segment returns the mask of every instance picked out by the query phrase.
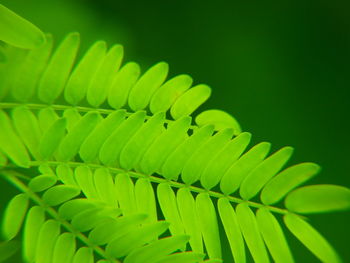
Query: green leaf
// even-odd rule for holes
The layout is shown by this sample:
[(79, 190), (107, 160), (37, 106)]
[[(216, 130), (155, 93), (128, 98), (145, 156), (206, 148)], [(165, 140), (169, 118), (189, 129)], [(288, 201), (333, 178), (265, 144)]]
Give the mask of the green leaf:
[(165, 112), (169, 110), (179, 96), (180, 96), (187, 90), (191, 87), (193, 81), (192, 78), (188, 75), (183, 74), (175, 77), (169, 80), (160, 87), (154, 94), (151, 99), (150, 105), (150, 109), (153, 114), (160, 112)]
[(21, 102), (26, 102), (33, 97), (36, 91), (36, 88), (50, 56), (52, 49), (53, 43), (52, 36), (48, 34), (46, 37), (46, 42), (42, 45), (30, 51), (26, 57), (17, 74), (17, 78), (13, 79), (13, 84), (11, 89), (13, 97), (17, 100)]
[(80, 190), (76, 187), (67, 185), (58, 185), (49, 189), (44, 193), (42, 197), (44, 202), (50, 206), (55, 206), (65, 202), (79, 195), (80, 194)]
[(260, 230), (264, 240), (275, 262), (279, 263), (293, 263), (294, 261), (288, 245), (284, 234), (281, 227), (276, 219), (273, 215), (268, 209), (264, 208), (259, 208), (256, 214), (256, 217), (258, 224)]
[(263, 189), (261, 193), (261, 200), (264, 204), (269, 205), (276, 203), (282, 199), (285, 195), (295, 188), (311, 178), (315, 175), (320, 171), (320, 167), (316, 164), (312, 163), (302, 163), (290, 167), (281, 172), (270, 180)]
[(104, 245), (126, 234), (132, 230), (140, 226), (140, 224), (145, 222), (147, 215), (141, 214), (132, 214), (134, 215), (125, 216), (117, 218), (109, 218), (105, 220), (100, 223), (90, 232), (88, 237), (90, 241), (94, 244), (99, 245)]
[(120, 154), (125, 145), (136, 132), (137, 132), (144, 122), (146, 115), (146, 111), (138, 111), (130, 116), (120, 125), (114, 131), (105, 141), (100, 150), (99, 157), (102, 163), (106, 165), (113, 166), (119, 164)]
[(214, 125), (216, 131), (228, 128), (232, 128), (234, 131), (234, 135), (239, 135), (237, 134), (241, 133), (241, 128), (239, 124), (235, 118), (226, 112), (221, 110), (211, 109), (213, 110), (208, 110), (200, 113), (195, 119), (196, 124), (200, 127), (210, 124)]
[(95, 187), (93, 175), (91, 169), (87, 166), (78, 166), (75, 170), (74, 176), (79, 186), (79, 187), (87, 198), (92, 199), (97, 199), (98, 195)]
[(70, 76), (66, 86), (64, 90), (64, 95), (65, 99), (68, 103), (72, 105), (76, 105), (85, 97), (87, 90), (91, 83), (94, 75), (102, 62), (106, 54), (106, 45), (105, 41), (97, 41), (91, 46), (84, 56), (77, 65)]
[(86, 162), (91, 162), (97, 157), (101, 147), (111, 133), (116, 130), (119, 125), (124, 121), (126, 114), (125, 110), (118, 110), (106, 116), (107, 117), (97, 124), (96, 128), (90, 133), (82, 144), (79, 153), (81, 158)]
[(184, 229), (180, 215), (178, 209), (176, 200), (175, 195), (171, 187), (166, 183), (162, 183), (158, 185), (157, 190), (157, 195), (159, 204), (166, 221), (170, 223), (170, 227), (169, 228), (172, 235), (180, 235), (185, 233)]
[(19, 194), (12, 198), (5, 209), (3, 222), (2, 229), (3, 235), (5, 239), (6, 240), (10, 240), (14, 238), (18, 233), (20, 230), (22, 226), (23, 221), (27, 212), (28, 208), (29, 201), (27, 195), (23, 193), (24, 194)]
[(184, 141), (187, 136), (187, 131), (190, 127), (191, 117), (185, 117), (176, 121), (161, 134), (151, 145), (145, 153), (140, 163), (140, 169), (143, 173), (147, 174), (151, 174), (155, 172), (160, 172), (160, 169), (166, 158), (180, 143)]
[(199, 147), (195, 153), (189, 158), (184, 166), (181, 177), (184, 182), (189, 185), (192, 184), (198, 180), (211, 159), (219, 153), (222, 148), (231, 138), (233, 133), (232, 129), (226, 129), (219, 132), (213, 136)]
[(124, 236), (119, 237), (115, 239), (110, 243), (106, 246), (106, 250), (107, 254), (117, 258), (125, 256), (135, 249), (136, 249), (151, 241), (155, 237), (153, 236), (158, 236), (166, 231), (170, 224), (164, 221), (160, 221), (155, 223), (146, 225), (136, 229), (132, 230)]
[(149, 179), (145, 178), (141, 178), (136, 181), (135, 188), (135, 198), (137, 209), (139, 213), (146, 214), (149, 216), (146, 220), (147, 223), (152, 223), (157, 221), (157, 210), (155, 197), (153, 188), (151, 183)]
[(113, 83), (109, 91), (108, 98), (108, 102), (111, 107), (115, 109), (118, 109), (124, 106), (127, 102), (130, 91), (137, 81), (140, 75), (140, 68), (138, 64), (133, 62), (128, 62), (130, 63), (125, 64), (117, 74), (114, 79)]
[(38, 151), (38, 147), (41, 135), (41, 130), (37, 119), (33, 113), (25, 106), (21, 106), (13, 109), (12, 113), (12, 117), (14, 125), (18, 135), (19, 135), (27, 147), (30, 152), (36, 159), (41, 159)]
[(251, 134), (249, 133), (242, 133), (227, 143), (219, 153), (210, 160), (203, 172), (200, 179), (202, 184), (205, 189), (210, 189), (217, 185), (220, 181), (222, 177), (228, 169), (232, 164), (232, 163), (236, 161), (246, 148), (250, 142)]
[(121, 173), (123, 174), (118, 174), (115, 178), (115, 186), (117, 194), (119, 205), (119, 207), (122, 209), (124, 217), (126, 215), (135, 214), (137, 211), (137, 207), (134, 192), (134, 185), (129, 175), (125, 173)]
[(238, 221), (237, 216), (228, 199), (224, 198), (220, 198), (218, 201), (218, 209), (222, 223), (223, 223), (224, 229), (229, 242), (234, 261), (235, 262), (245, 263), (246, 259), (244, 243), (242, 235)]
[(171, 108), (170, 112), (172, 117), (175, 119), (178, 119), (185, 116), (189, 116), (191, 114), (202, 104), (209, 98), (211, 93), (211, 89), (206, 85), (202, 84), (200, 84), (188, 90), (178, 98), (177, 99)]
[(1, 125), (0, 134), (0, 148), (2, 152), (16, 164), (21, 167), (29, 167), (30, 158), (25, 147), (22, 143), (12, 127), (10, 119), (4, 111), (0, 110), (0, 121)]
[(100, 200), (105, 203), (111, 206), (112, 207), (118, 207), (117, 198), (117, 197), (112, 176), (109, 172), (109, 170), (105, 168), (99, 168), (97, 169), (96, 169), (93, 176), (95, 188)]
[(195, 263), (202, 262), (203, 259), (205, 255), (200, 253), (188, 252), (184, 252), (180, 253), (176, 253), (168, 256), (166, 256), (159, 260), (154, 263), (179, 263), (177, 262), (186, 263)]
[(94, 257), (92, 249), (87, 247), (82, 247), (78, 249), (78, 250), (75, 254), (72, 261), (74, 263), (93, 263), (94, 261)]
[(71, 185), (76, 186), (78, 185), (74, 178), (72, 169), (67, 165), (69, 164), (61, 164), (57, 166), (56, 171), (57, 176), (60, 180), (62, 182), (66, 185)]
[(98, 112), (90, 111), (82, 117), (79, 121), (68, 133), (63, 139), (60, 144), (58, 150), (59, 160), (68, 161), (72, 159), (78, 152), (81, 145), (85, 139), (91, 132), (100, 121), (101, 117)]
[(291, 156), (293, 152), (293, 147), (284, 147), (266, 159), (253, 170), (242, 182), (240, 189), (240, 194), (244, 200), (248, 200), (255, 196), (271, 178), (279, 172)]
[(8, 96), (8, 91), (12, 89), (13, 78), (14, 79), (18, 76), (20, 68), (20, 67), (25, 59), (26, 55), (28, 54), (28, 50), (20, 49), (11, 46), (7, 46), (6, 49), (6, 55), (7, 59), (6, 62), (1, 65), (0, 76), (0, 99), (3, 99), (7, 94)]
[(58, 147), (61, 141), (64, 137), (66, 133), (66, 126), (67, 122), (65, 118), (58, 118), (52, 125), (43, 135), (40, 141), (39, 150), (39, 151), (41, 155), (45, 160), (50, 159)]
[(38, 239), (38, 234), (45, 220), (45, 213), (43, 208), (38, 206), (33, 206), (29, 211), (27, 215), (24, 227), (23, 247), (23, 255), (25, 260), (29, 262), (34, 262), (35, 255)]
[(298, 216), (293, 214), (286, 214), (284, 217), (284, 221), (287, 227), (296, 238), (302, 243), (318, 258), (323, 262), (332, 263), (340, 263), (341, 261), (335, 250), (331, 246), (324, 237), (320, 234), (311, 226), (305, 221)]
[(100, 224), (102, 222), (111, 218), (114, 218), (120, 215), (121, 211), (120, 209), (111, 208), (111, 209), (106, 208), (102, 207), (96, 207), (98, 208), (93, 208), (85, 210), (79, 213), (74, 216), (71, 222), (74, 227), (75, 228), (79, 231), (81, 232), (85, 232), (94, 228)]
[(42, 76), (39, 83), (38, 90), (38, 96), (40, 100), (46, 103), (51, 104), (55, 101), (62, 91), (65, 85), (68, 78), (75, 59), (79, 44), (80, 38), (78, 33), (71, 33), (64, 39), (56, 50), (47, 66), (45, 71)]
[(192, 251), (197, 252), (203, 253), (203, 246), (202, 235), (200, 227), (198, 223), (198, 216), (196, 211), (196, 207), (194, 199), (189, 189), (185, 188), (180, 188), (177, 193), (177, 202), (178, 208), (186, 234), (190, 235), (190, 241), (189, 241)]
[(80, 120), (82, 117), (80, 112), (75, 108), (70, 108), (66, 110), (64, 110), (63, 115), (64, 119), (65, 117), (67, 121), (67, 125), (66, 127), (68, 132), (70, 132)]
[(53, 108), (49, 106), (50, 107), (46, 107), (38, 111), (38, 119), (40, 127), (42, 131), (42, 133), (45, 133), (53, 124), (53, 123), (59, 119), (59, 117), (56, 112)]
[(264, 242), (261, 236), (259, 228), (254, 214), (246, 203), (242, 203), (236, 206), (236, 213), (239, 224), (241, 228), (242, 233), (248, 247), (255, 262), (259, 263), (262, 262), (270, 262)]
[(39, 164), (38, 171), (42, 174), (48, 174), (56, 176), (54, 175), (56, 175), (52, 169), (49, 164), (45, 163), (40, 165)]
[(113, 83), (114, 77), (120, 66), (123, 56), (123, 47), (120, 45), (114, 45), (108, 52), (100, 66), (98, 68), (87, 90), (87, 100), (90, 105), (94, 107), (97, 107), (103, 103), (107, 97), (108, 92)]
[(45, 41), (45, 37), (42, 31), (34, 25), (25, 19), (21, 17), (15, 13), (4, 6), (0, 4), (0, 40), (1, 40), (9, 44), (20, 48), (29, 49), (42, 45)]
[(158, 240), (140, 248), (134, 250), (124, 259), (123, 263), (150, 263), (155, 262), (165, 256), (175, 251), (186, 244), (189, 240), (189, 236), (185, 235), (177, 235), (179, 236), (174, 236)]
[(131, 90), (129, 95), (128, 102), (130, 108), (134, 111), (145, 109), (149, 103), (151, 98), (155, 91), (159, 88), (166, 78), (168, 71), (168, 64), (164, 62), (160, 62), (155, 65), (151, 67), (148, 71), (144, 73)]
[(64, 219), (69, 220), (71, 220), (75, 215), (80, 213), (81, 212), (92, 208), (96, 208), (97, 207), (97, 203), (91, 200), (84, 198), (77, 198), (79, 199), (74, 199), (66, 202), (61, 205), (58, 210), (59, 216)]
[(185, 164), (195, 151), (210, 138), (213, 132), (213, 126), (209, 125), (201, 128), (195, 131), (194, 134), (189, 137), (173, 151), (165, 161), (163, 165), (161, 170), (162, 170), (161, 174), (166, 178), (173, 180), (177, 180), (179, 175), (181, 172)]
[(127, 170), (131, 170), (132, 168), (136, 168), (136, 166), (140, 161), (140, 160), (153, 141), (165, 130), (164, 126), (165, 114), (163, 113), (159, 113), (154, 115), (149, 119), (148, 119), (128, 142), (122, 150), (120, 156), (120, 166)]
[(71, 262), (75, 253), (76, 247), (75, 239), (74, 234), (70, 233), (62, 233), (58, 238), (55, 244), (53, 254), (52, 261), (50, 262), (54, 263), (58, 263)]
[(44, 263), (51, 262), (53, 252), (56, 241), (60, 233), (60, 223), (54, 220), (47, 220), (42, 226), (39, 233), (36, 249), (35, 258), (35, 262), (38, 263)]
[(228, 195), (236, 191), (239, 187), (244, 179), (258, 164), (262, 162), (268, 153), (271, 147), (270, 143), (263, 142), (256, 145), (243, 155), (234, 163), (232, 165), (226, 172), (220, 182), (220, 188), (222, 192)]
[(343, 211), (350, 210), (350, 189), (342, 186), (332, 185), (312, 185), (299, 188), (290, 193), (285, 200), (285, 205), (288, 210), (293, 211), (299, 213), (321, 213), (328, 212)]
[(56, 184), (57, 180), (57, 177), (51, 174), (44, 174), (35, 177), (29, 182), (28, 187), (34, 192), (40, 192), (45, 190), (51, 187)]
[(209, 193), (199, 193), (196, 198), (196, 209), (198, 217), (198, 222), (200, 226), (207, 252), (210, 258), (221, 258), (221, 246), (220, 237), (217, 220), (216, 213), (214, 206), (208, 194)]

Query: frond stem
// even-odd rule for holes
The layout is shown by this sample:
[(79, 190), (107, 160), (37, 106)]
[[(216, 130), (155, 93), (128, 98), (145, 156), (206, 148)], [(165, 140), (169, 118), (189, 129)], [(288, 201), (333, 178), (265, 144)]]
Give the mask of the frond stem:
[(198, 193), (202, 193), (207, 192), (211, 197), (218, 198), (227, 198), (230, 202), (237, 203), (245, 203), (252, 207), (257, 208), (262, 208), (262, 207), (266, 208), (272, 212), (284, 215), (291, 212), (285, 209), (280, 208), (272, 206), (269, 206), (251, 201), (241, 199), (236, 197), (213, 191), (208, 190), (198, 187), (162, 178), (153, 175), (149, 175), (143, 174), (138, 172), (125, 170), (121, 168), (109, 167), (99, 164), (88, 163), (74, 162), (47, 161), (32, 161), (30, 165), (37, 166), (44, 164), (52, 166), (57, 166), (63, 164), (65, 164), (71, 167), (77, 167), (83, 165), (85, 165), (93, 169), (102, 168), (107, 168), (111, 173), (115, 174), (122, 173), (126, 173), (130, 174), (133, 178), (148, 178), (151, 182), (156, 183), (167, 183), (172, 187), (180, 189), (181, 188), (188, 188), (192, 192)]
[[(59, 111), (63, 111), (69, 109), (75, 109), (79, 112), (86, 112), (95, 111), (101, 113), (99, 114), (107, 115), (112, 113), (116, 111), (115, 109), (103, 109), (88, 107), (81, 106), (65, 105), (60, 105), (54, 104), (50, 105), (46, 104), (31, 104), (33, 103), (28, 104), (24, 103), (8, 102), (4, 102), (0, 103), (0, 109), (10, 109), (21, 106), (26, 106), (30, 109), (38, 110), (50, 107), (55, 110)], [(193, 125), (191, 125), (189, 129), (190, 129), (194, 130), (198, 128), (197, 126)], [(174, 121), (172, 120), (166, 119), (165, 118), (164, 123), (170, 123)], [(134, 113), (132, 112), (126, 112), (126, 115), (129, 116)], [(152, 117), (147, 115), (145, 118), (148, 119)]]

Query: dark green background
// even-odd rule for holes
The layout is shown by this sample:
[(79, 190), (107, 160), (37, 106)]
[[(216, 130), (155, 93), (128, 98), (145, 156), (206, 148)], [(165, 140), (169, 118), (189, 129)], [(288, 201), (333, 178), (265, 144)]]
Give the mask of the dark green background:
[[(350, 48), (350, 1), (340, 0), (271, 1), (244, 0), (222, 1), (165, 1), (59, 0), (8, 0), (0, 2), (37, 25), (44, 31), (51, 32), (60, 40), (66, 32), (77, 31), (82, 33), (83, 51), (96, 39), (106, 39), (109, 44), (122, 43), (125, 47), (127, 61), (133, 60), (139, 62), (144, 70), (161, 59), (170, 63), (170, 76), (186, 72), (193, 76), (195, 83), (208, 83), (213, 89), (213, 95), (203, 108), (220, 108), (232, 113), (240, 122), (244, 130), (253, 133), (253, 142), (272, 141), (274, 150), (286, 145), (295, 146), (295, 154), (291, 162), (312, 161), (321, 165), (324, 169), (312, 183), (329, 183), (350, 186), (350, 174), (347, 168), (350, 160), (349, 118), (350, 108), (349, 98)], [(349, 235), (350, 213), (310, 216), (312, 223), (337, 249), (345, 262), (350, 262)], [(296, 242), (291, 240), (298, 262), (319, 262)], [(6, 185), (1, 187), (1, 212), (4, 207), (4, 200), (8, 200), (14, 191)]]

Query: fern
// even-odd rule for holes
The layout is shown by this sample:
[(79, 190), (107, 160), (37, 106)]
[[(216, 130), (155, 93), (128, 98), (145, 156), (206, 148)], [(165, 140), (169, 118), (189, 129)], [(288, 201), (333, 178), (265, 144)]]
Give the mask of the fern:
[[(2, 50), (4, 60), (0, 66), (0, 157), (1, 175), (22, 192), (10, 201), (5, 212), (2, 229), (5, 242), (0, 245), (9, 255), (0, 255), (0, 261), (15, 253), (19, 246), (14, 239), (23, 228), (22, 249), (24, 262), (114, 262), (137, 263), (148, 262), (159, 263), (182, 262), (222, 262), (221, 238), (218, 226), (222, 224), (235, 262), (246, 262), (246, 245), (255, 262), (269, 262), (271, 256), (274, 262), (295, 262), (278, 218), (282, 216), (287, 229), (323, 262), (342, 262), (328, 241), (306, 221), (304, 214), (321, 213), (350, 209), (350, 190), (342, 186), (330, 185), (300, 186), (317, 174), (321, 168), (314, 163), (303, 163), (284, 168), (293, 151), (292, 147), (285, 147), (269, 156), (270, 144), (263, 142), (247, 150), (252, 135), (241, 131), (236, 119), (221, 110), (210, 110), (200, 113), (193, 124), (190, 115), (209, 98), (211, 89), (202, 83), (191, 88), (192, 80), (189, 75), (180, 75), (166, 81), (168, 65), (161, 61), (141, 75), (138, 64), (130, 62), (122, 66), (123, 48), (117, 44), (108, 50), (104, 41), (97, 41), (76, 64), (79, 41), (79, 33), (70, 33), (53, 52), (52, 35), (44, 36), (36, 27), (0, 5), (1, 26), (0, 39), (7, 43)], [(279, 204), (284, 199), (284, 206)]]

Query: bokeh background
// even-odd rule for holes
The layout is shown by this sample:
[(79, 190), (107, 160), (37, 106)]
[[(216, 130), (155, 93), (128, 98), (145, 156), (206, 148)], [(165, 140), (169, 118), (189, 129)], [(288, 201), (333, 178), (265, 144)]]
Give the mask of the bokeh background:
[[(143, 70), (155, 63), (164, 60), (170, 64), (170, 76), (182, 73), (190, 74), (196, 83), (206, 83), (213, 88), (212, 98), (201, 108), (220, 108), (232, 113), (240, 122), (244, 130), (253, 133), (253, 143), (270, 140), (274, 150), (287, 145), (295, 147), (295, 154), (290, 164), (305, 161), (311, 161), (320, 164), (324, 170), (311, 182), (339, 184), (350, 187), (350, 175), (348, 166), (350, 159), (350, 102), (350, 2), (346, 0), (288, 0), (284, 1), (232, 0), (203, 1), (195, 0), (159, 1), (103, 0), (1, 0), (3, 4), (34, 23), (44, 31), (53, 33), (58, 42), (67, 32), (78, 31), (82, 34), (82, 52), (97, 39), (105, 39), (109, 44), (118, 43), (125, 45), (126, 61), (134, 60), (140, 63)], [(310, 216), (311, 222), (335, 247), (345, 262), (350, 262), (350, 213), (335, 213), (337, 214)], [(318, 261), (288, 234), (297, 262), (318, 262)], [(6, 202), (17, 191), (1, 180), (0, 201), (0, 215)], [(231, 262), (229, 250), (225, 249), (227, 262)]]

